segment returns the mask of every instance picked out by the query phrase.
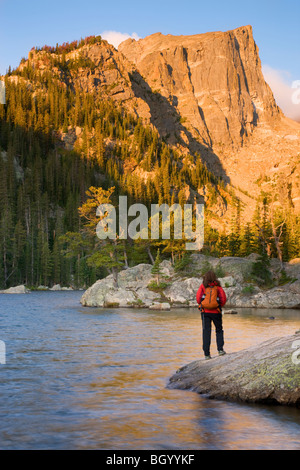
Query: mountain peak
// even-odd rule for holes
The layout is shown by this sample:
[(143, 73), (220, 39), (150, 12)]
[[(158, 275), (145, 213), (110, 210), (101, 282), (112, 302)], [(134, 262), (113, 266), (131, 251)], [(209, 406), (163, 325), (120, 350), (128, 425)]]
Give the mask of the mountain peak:
[[(201, 156), (206, 153), (202, 150), (209, 147), (212, 151), (207, 158), (208, 167), (212, 170), (220, 165), (230, 181), (238, 185), (242, 179), (244, 189), (250, 192), (258, 190), (254, 181), (260, 181), (261, 175), (270, 172), (271, 179), (280, 173), (281, 166), (283, 172), (289, 173), (289, 162), (296, 158), (299, 152), (300, 126), (295, 123), (291, 125), (277, 105), (271, 89), (265, 81), (262, 71), (258, 48), (255, 42), (251, 25), (247, 25), (223, 32), (219, 31), (185, 36), (164, 35), (156, 33), (138, 41), (124, 42), (119, 47), (119, 51), (131, 62), (135, 65), (141, 76), (146, 77), (147, 84), (169, 105), (169, 112), (152, 113), (151, 121), (156, 124), (160, 118), (161, 134), (170, 135), (174, 134), (193, 151), (198, 150), (197, 141), (202, 145)], [(169, 117), (173, 110), (180, 119), (181, 126), (170, 124)], [(296, 184), (292, 199), (299, 207)], [(286, 135), (291, 135), (288, 141)]]
[(200, 135), (204, 143), (213, 146), (221, 142), (227, 146), (239, 147), (252, 132), (259, 122), (270, 122), (279, 118), (281, 114), (270, 89), (264, 80), (257, 48), (253, 38), (251, 24), (224, 32), (212, 32), (187, 36), (164, 35), (156, 33), (138, 41), (126, 41), (119, 46), (119, 50), (135, 65), (142, 75), (147, 77), (147, 81), (152, 88), (159, 89), (164, 98), (173, 100), (180, 113)]

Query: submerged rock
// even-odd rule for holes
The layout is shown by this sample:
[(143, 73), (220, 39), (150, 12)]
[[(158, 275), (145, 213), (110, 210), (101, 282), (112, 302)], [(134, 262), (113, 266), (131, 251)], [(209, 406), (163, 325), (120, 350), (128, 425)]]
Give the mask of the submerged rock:
[(300, 355), (295, 349), (300, 343), (300, 333), (285, 337), (272, 339), (250, 348), (206, 361), (202, 359), (193, 362), (179, 369), (170, 379), (167, 388), (174, 389), (191, 390), (200, 394), (204, 394), (210, 398), (214, 398), (255, 403), (276, 403), (284, 405), (300, 406), (300, 360), (295, 356)]
[(170, 304), (166, 302), (158, 303), (159, 302), (155, 302), (149, 306), (149, 309), (152, 310), (170, 310)]

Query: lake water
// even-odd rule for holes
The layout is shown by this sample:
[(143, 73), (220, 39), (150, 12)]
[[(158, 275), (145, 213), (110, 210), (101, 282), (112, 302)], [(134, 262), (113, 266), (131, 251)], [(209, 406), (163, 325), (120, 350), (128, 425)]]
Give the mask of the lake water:
[[(253, 405), (211, 400), (190, 391), (167, 390), (166, 385), (169, 377), (181, 366), (203, 356), (201, 348), (201, 321), (197, 309), (180, 309), (168, 312), (157, 312), (144, 309), (107, 309), (83, 308), (79, 302), (82, 292), (33, 292), (26, 295), (0, 295), (0, 339), (6, 344), (6, 364), (0, 364), (0, 449), (109, 449), (113, 450), (254, 449), (300, 449), (300, 410), (288, 407)], [(225, 351), (231, 352), (251, 346), (272, 337), (293, 334), (300, 326), (300, 311), (276, 311), (240, 309), (238, 315), (224, 315)], [(211, 354), (216, 355), (215, 338), (213, 333)]]

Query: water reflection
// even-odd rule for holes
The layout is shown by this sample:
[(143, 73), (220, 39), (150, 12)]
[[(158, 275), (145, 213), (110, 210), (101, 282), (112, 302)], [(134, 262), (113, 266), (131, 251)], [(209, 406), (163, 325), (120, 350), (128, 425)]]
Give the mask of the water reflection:
[[(0, 318), (1, 338), (7, 344), (7, 364), (0, 369), (1, 412), (0, 445), (2, 449), (27, 449), (31, 448), (70, 449), (258, 449), (295, 449), (300, 447), (300, 411), (284, 407), (269, 407), (230, 403), (208, 399), (191, 392), (166, 389), (167, 378), (179, 367), (202, 356), (201, 343), (201, 323), (198, 311), (193, 309), (180, 309), (168, 312), (162, 312), (133, 309), (102, 310), (98, 309), (83, 309), (78, 302), (81, 294), (76, 292), (54, 293), (42, 292), (24, 296), (2, 297), (2, 310)], [(225, 348), (229, 353), (254, 345), (272, 337), (291, 334), (299, 328), (299, 312), (244, 309), (237, 315), (224, 315)], [(212, 340), (212, 355), (216, 354), (215, 344)]]

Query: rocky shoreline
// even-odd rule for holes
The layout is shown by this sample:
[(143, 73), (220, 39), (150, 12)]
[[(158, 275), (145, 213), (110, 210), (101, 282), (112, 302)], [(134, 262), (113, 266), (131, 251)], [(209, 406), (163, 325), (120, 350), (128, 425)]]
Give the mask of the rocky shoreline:
[[(151, 272), (153, 265), (144, 263), (125, 269), (118, 274), (118, 287), (114, 286), (113, 276), (111, 275), (97, 281), (84, 292), (80, 300), (82, 305), (88, 307), (103, 307), (107, 308), (130, 307), (147, 308), (151, 310), (169, 310), (175, 308), (197, 308), (196, 293), (202, 281), (203, 271), (212, 268), (217, 272), (221, 284), (227, 294), (227, 302), (223, 313), (237, 313), (231, 309), (240, 308), (267, 308), (300, 309), (300, 259), (298, 258), (283, 264), (286, 278), (283, 283), (278, 282), (281, 269), (278, 259), (271, 259), (270, 271), (275, 282), (272, 288), (262, 288), (249, 278), (249, 274), (258, 255), (252, 254), (245, 258), (235, 257), (214, 258), (199, 254), (192, 254), (191, 263), (185, 271), (177, 273), (170, 261), (165, 260), (160, 263), (160, 285), (156, 285), (156, 278)], [(0, 294), (25, 294), (32, 291), (25, 286), (21, 285), (4, 290), (0, 290)], [(51, 287), (42, 285), (33, 290), (40, 291), (73, 291), (73, 287), (63, 287), (57, 284)]]
[(265, 403), (295, 406), (300, 406), (300, 376), (299, 351), (292, 352), (300, 343), (300, 332), (281, 338), (273, 338), (253, 347), (212, 359), (208, 361), (198, 360), (180, 368), (169, 380), (167, 388), (173, 389), (190, 390), (205, 395), (209, 398), (213, 398), (243, 402), (256, 403)]
[[(227, 295), (226, 309), (242, 307), (259, 308), (285, 308), (300, 309), (300, 259), (293, 260), (288, 263), (284, 263), (284, 268), (288, 281), (283, 284), (267, 289), (262, 288), (249, 281), (249, 276), (253, 263), (258, 258), (254, 253), (246, 258), (234, 257), (213, 258), (199, 254), (194, 254), (187, 273), (176, 273), (170, 261), (165, 260), (160, 264), (162, 287), (153, 287), (155, 277), (151, 274), (152, 264), (140, 264), (120, 272), (118, 278), (118, 287), (114, 287), (112, 274), (98, 281), (85, 291), (80, 301), (83, 306), (92, 307), (140, 307), (161, 310), (167, 310), (180, 307), (197, 307), (196, 299), (196, 293), (202, 281), (202, 273), (207, 268), (212, 268), (222, 273), (219, 277), (221, 284)], [(281, 267), (278, 260), (274, 259), (271, 263), (270, 269), (274, 278), (278, 278)]]
[(41, 285), (36, 288), (32, 289), (27, 288), (25, 285), (20, 285), (12, 287), (9, 288), (4, 290), (0, 290), (0, 294), (26, 294), (31, 292), (32, 291), (71, 291), (75, 290), (71, 287), (63, 287), (59, 285), (61, 284), (57, 284), (50, 287)]

